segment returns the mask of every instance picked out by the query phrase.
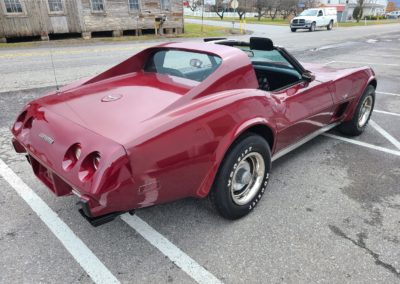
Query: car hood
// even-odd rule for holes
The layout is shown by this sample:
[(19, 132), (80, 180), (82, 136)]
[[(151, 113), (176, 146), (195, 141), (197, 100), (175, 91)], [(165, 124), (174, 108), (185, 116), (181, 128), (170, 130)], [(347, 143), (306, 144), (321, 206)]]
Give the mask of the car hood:
[(180, 99), (191, 89), (199, 83), (197, 82), (182, 78), (159, 74), (137, 72), (117, 77), (86, 85), (82, 85), (59, 93), (44, 97), (36, 102), (48, 110), (86, 128), (87, 129), (124, 145), (132, 135), (143, 130), (141, 124), (152, 119), (173, 103)]
[(299, 16), (292, 19), (300, 19), (309, 20), (313, 20), (317, 17), (315, 16)]

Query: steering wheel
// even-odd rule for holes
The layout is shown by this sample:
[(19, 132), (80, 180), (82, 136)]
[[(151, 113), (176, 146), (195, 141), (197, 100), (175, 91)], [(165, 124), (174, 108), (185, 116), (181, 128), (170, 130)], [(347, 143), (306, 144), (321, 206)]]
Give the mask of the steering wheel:
[(267, 78), (264, 74), (264, 76), (260, 76), (258, 80), (259, 81), (259, 85), (260, 89), (267, 91), (271, 90), (270, 89), (270, 86)]

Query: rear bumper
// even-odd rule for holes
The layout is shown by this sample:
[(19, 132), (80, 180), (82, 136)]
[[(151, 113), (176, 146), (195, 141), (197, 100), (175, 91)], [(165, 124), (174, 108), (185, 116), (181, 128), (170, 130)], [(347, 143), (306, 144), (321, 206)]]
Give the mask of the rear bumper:
[[(96, 227), (114, 220), (117, 217), (126, 212), (114, 212), (103, 215), (97, 217), (93, 217), (91, 213), (90, 205), (90, 201), (82, 199), (77, 203), (78, 207), (78, 210), (80, 213), (92, 226)], [(131, 213), (135, 211), (129, 211)]]
[[(106, 203), (101, 204), (92, 196), (88, 194), (84, 194), (82, 189), (78, 190), (66, 181), (51, 169), (47, 167), (36, 157), (31, 153), (27, 151), (23, 145), (14, 138), (13, 137), (12, 142), (14, 148), (17, 153), (25, 153), (35, 175), (39, 180), (57, 196), (65, 196), (73, 194), (79, 197), (78, 209), (82, 216), (94, 226), (98, 226), (111, 221), (121, 214), (122, 214), (128, 211), (121, 211), (113, 212), (108, 203), (114, 203), (114, 200), (108, 199)], [(127, 212), (134, 212), (130, 210)]]

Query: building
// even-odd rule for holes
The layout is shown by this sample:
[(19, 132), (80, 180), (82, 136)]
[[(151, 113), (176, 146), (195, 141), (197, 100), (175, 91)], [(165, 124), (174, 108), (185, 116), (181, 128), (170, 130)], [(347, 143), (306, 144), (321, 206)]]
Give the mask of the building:
[[(332, 6), (337, 8), (338, 12), (338, 21), (342, 21), (353, 20), (352, 16), (354, 9), (357, 5), (358, 0), (320, 0), (321, 4), (328, 7)], [(385, 11), (386, 7), (388, 3), (388, 0), (365, 0), (363, 7), (363, 16), (374, 16), (383, 15)]]
[(44, 40), (58, 35), (73, 34), (81, 35), (84, 39), (99, 34), (105, 35), (120, 36), (126, 34), (131, 34), (139, 35), (143, 33), (183, 33), (183, 8), (181, 0), (0, 0), (0, 41), (5, 42), (10, 38), (27, 37), (40, 37)]

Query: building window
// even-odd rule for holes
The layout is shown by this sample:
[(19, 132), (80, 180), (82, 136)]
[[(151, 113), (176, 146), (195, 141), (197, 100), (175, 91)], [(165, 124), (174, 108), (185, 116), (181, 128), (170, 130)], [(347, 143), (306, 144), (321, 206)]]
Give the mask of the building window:
[(63, 13), (64, 11), (64, 7), (63, 0), (48, 0), (48, 4), (49, 12), (52, 13)]
[(91, 7), (93, 12), (104, 12), (105, 9), (104, 4), (104, 0), (91, 0)]
[(23, 13), (23, 8), (20, 0), (4, 0), (5, 8), (6, 12), (9, 13)]
[(161, 8), (161, 10), (165, 11), (169, 11), (170, 9), (170, 0), (160, 0)]
[(129, 11), (138, 11), (139, 9), (139, 0), (128, 0), (129, 7)]

